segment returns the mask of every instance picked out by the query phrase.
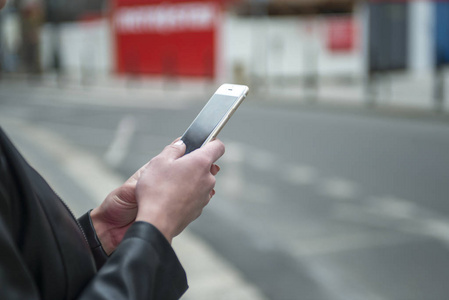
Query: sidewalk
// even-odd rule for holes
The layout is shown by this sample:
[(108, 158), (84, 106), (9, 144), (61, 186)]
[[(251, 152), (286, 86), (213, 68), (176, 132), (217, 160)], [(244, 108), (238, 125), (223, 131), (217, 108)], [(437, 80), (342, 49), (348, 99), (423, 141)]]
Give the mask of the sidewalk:
[[(396, 110), (401, 109), (428, 112), (435, 112), (434, 87), (434, 79), (432, 74), (399, 74), (390, 74), (377, 78), (369, 88), (363, 78), (355, 79), (333, 78), (321, 79), (317, 82), (317, 86), (311, 88), (304, 85), (300, 78), (294, 79), (290, 78), (274, 83), (251, 85), (248, 101), (295, 104), (302, 104), (317, 103), (334, 106), (374, 107), (386, 110), (391, 109)], [(44, 88), (95, 92), (103, 95), (97, 101), (99, 105), (136, 106), (144, 106), (156, 102), (163, 102), (165, 98), (170, 97), (172, 105), (179, 105), (191, 101), (206, 101), (218, 87), (222, 83), (217, 81), (197, 78), (168, 78), (157, 76), (110, 76), (81, 78), (69, 77), (59, 77), (54, 74), (44, 74), (38, 78), (22, 74), (3, 74), (0, 80), (14, 83), (28, 81)], [(442, 109), (444, 113), (449, 113), (449, 74), (447, 71), (444, 78), (445, 96)], [(129, 102), (117, 101), (115, 95), (129, 95)], [(77, 97), (76, 102), (82, 101), (84, 99)]]
[[(109, 192), (125, 180), (116, 174), (100, 160), (78, 148), (62, 137), (51, 132), (34, 126), (26, 121), (12, 118), (0, 114), (2, 126), (25, 157), (49, 182), (72, 209), (77, 216), (89, 209), (99, 204)], [(253, 286), (242, 277), (238, 270), (223, 259), (203, 241), (187, 230), (175, 239), (173, 246), (187, 272), (190, 288), (182, 299), (187, 300), (225, 299), (240, 300), (265, 300), (264, 296)]]

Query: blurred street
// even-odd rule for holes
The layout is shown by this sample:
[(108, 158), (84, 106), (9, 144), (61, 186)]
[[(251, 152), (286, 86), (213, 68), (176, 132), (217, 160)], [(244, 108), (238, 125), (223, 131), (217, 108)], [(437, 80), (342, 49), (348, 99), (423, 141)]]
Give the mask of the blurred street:
[(249, 96), (219, 136), (226, 145), (226, 154), (219, 162), (221, 170), (217, 177), (216, 195), (200, 217), (173, 244), (188, 274), (190, 288), (182, 300), (445, 300), (449, 294), (449, 109), (449, 1), (261, 0), (113, 0), (66, 1), (62, 0), (10, 0), (0, 13), (0, 124), (29, 160), (46, 178), (77, 215), (99, 204), (109, 191), (119, 185), (184, 131), (219, 85), (225, 82), (249, 85)]
[[(217, 194), (198, 220), (189, 229), (234, 271), (245, 284), (256, 289), (251, 294), (273, 300), (439, 300), (447, 299), (449, 270), (449, 119), (446, 114), (437, 115), (426, 110), (376, 110), (354, 105), (337, 106), (317, 103), (296, 103), (292, 101), (269, 101), (260, 93), (251, 94), (219, 136), (226, 145), (226, 153), (219, 163), (221, 171), (217, 177)], [(118, 178), (124, 179), (162, 150), (165, 145), (181, 135), (216, 88), (205, 82), (196, 82), (184, 87), (181, 82), (150, 85), (133, 82), (119, 86), (67, 86), (63, 88), (44, 82), (29, 83), (5, 78), (0, 81), (0, 123), (16, 142), (31, 149), (30, 154), (39, 156), (16, 123), (60, 136), (67, 144), (83, 150), (111, 168)], [(60, 183), (71, 196), (70, 205), (77, 215), (102, 200), (89, 198), (75, 180), (72, 184)], [(210, 299), (238, 299), (216, 291)], [(64, 180), (62, 175), (51, 180), (55, 185)]]

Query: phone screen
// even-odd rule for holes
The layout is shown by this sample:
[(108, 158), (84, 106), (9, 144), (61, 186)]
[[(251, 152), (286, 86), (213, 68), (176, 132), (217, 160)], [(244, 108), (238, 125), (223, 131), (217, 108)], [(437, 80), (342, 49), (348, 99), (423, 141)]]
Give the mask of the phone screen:
[(219, 94), (214, 94), (188, 129), (183, 136), (182, 139), (186, 145), (186, 150), (185, 154), (187, 154), (202, 146), (209, 136), (227, 113), (231, 109), (233, 105), (239, 98), (235, 96), (231, 96)]

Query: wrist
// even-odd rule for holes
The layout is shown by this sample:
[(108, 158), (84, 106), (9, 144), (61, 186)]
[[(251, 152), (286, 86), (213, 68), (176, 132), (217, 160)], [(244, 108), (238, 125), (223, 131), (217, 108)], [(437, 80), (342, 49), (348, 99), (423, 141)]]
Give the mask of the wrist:
[(109, 255), (115, 250), (116, 246), (114, 246), (112, 240), (108, 225), (107, 225), (102, 216), (101, 210), (97, 207), (91, 211), (90, 215), (95, 232), (105, 252)]
[(136, 221), (141, 221), (149, 223), (159, 230), (159, 231), (167, 240), (171, 245), (172, 241), (174, 235), (172, 234), (173, 230), (171, 228), (169, 220), (167, 220), (167, 218), (162, 217), (161, 214), (145, 211), (145, 209), (140, 209), (139, 207), (139, 211), (136, 218)]
[(97, 270), (101, 268), (108, 258), (107, 254), (104, 250), (98, 237), (96, 234), (90, 214), (91, 210), (86, 213), (78, 218), (78, 224), (80, 225), (90, 249), (95, 261), (96, 267), (97, 265)]

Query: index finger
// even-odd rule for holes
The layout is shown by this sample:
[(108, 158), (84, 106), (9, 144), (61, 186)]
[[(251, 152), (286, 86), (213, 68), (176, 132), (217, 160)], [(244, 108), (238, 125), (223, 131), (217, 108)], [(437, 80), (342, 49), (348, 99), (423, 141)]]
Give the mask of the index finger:
[(196, 153), (196, 155), (204, 155), (210, 158), (211, 159), (211, 163), (215, 163), (225, 152), (225, 147), (223, 143), (219, 140), (215, 139), (202, 147), (191, 153), (191, 154)]

